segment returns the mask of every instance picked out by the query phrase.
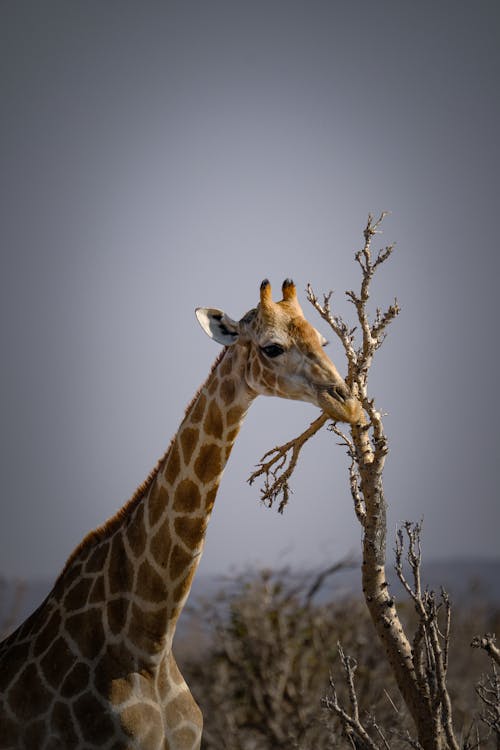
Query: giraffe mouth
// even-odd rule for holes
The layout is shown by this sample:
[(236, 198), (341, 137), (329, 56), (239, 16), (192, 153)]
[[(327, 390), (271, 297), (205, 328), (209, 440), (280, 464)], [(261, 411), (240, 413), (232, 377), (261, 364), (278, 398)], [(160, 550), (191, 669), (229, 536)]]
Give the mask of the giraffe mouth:
[(345, 386), (337, 386), (333, 385), (326, 388), (326, 392), (334, 399), (339, 402), (343, 404), (351, 397), (351, 395)]
[(351, 393), (346, 385), (330, 385), (319, 390), (318, 397), (318, 405), (324, 410), (327, 415), (335, 421), (346, 422), (352, 424), (357, 424), (362, 422), (362, 408), (359, 402)]

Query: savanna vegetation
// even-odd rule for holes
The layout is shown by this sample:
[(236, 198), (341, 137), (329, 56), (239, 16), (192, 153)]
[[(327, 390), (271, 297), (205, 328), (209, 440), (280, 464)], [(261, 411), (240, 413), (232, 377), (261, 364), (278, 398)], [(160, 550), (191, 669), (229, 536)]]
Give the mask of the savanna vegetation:
[[(298, 577), (289, 571), (249, 573), (228, 584), (218, 597), (199, 602), (190, 612), (190, 637), (181, 638), (177, 648), (181, 669), (204, 714), (204, 750), (271, 750), (294, 748), (301, 750), (332, 750), (336, 748), (419, 748), (412, 719), (375, 631), (363, 599), (351, 594), (331, 601), (323, 601), (321, 583), (338, 566), (334, 566), (323, 574)], [(500, 678), (493, 659), (470, 646), (478, 632), (499, 632), (500, 611), (474, 597), (472, 604), (466, 600), (454, 607), (450, 626), (447, 677), (447, 688), (453, 707), (453, 721), (460, 748), (498, 748), (500, 737)], [(407, 632), (418, 632), (419, 618), (413, 603), (407, 601), (398, 608)], [(338, 710), (355, 719), (353, 727)], [(359, 737), (359, 726), (366, 732), (366, 737)], [(447, 617), (442, 605), (439, 616)]]

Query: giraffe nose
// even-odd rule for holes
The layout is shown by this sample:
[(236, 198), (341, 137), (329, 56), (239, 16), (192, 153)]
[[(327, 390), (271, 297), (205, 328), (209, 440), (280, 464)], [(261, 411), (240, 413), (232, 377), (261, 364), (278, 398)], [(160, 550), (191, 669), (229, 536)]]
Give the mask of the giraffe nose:
[(345, 403), (351, 396), (350, 392), (345, 384), (339, 384), (330, 386), (326, 389), (328, 394), (341, 403)]

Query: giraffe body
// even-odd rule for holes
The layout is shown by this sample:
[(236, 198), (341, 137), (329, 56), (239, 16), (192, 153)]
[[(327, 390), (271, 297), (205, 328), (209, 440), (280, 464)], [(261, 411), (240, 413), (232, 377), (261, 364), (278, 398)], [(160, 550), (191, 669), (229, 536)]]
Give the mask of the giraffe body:
[(260, 393), (310, 401), (324, 409), (332, 418), (353, 423), (362, 421), (362, 410), (322, 349), (318, 334), (304, 319), (291, 281), (283, 284), (283, 301), (272, 303), (269, 283), (262, 282), (260, 304), (237, 323), (220, 311), (206, 308), (196, 311), (205, 332), (226, 346), (206, 381), (187, 410), (184, 419), (165, 456), (127, 505), (102, 527), (89, 534), (71, 556), (49, 595), (36, 612), (0, 645), (0, 750), (87, 750), (96, 748), (118, 750), (199, 750), (203, 717), (176, 665), (171, 646), (175, 628), (200, 559), (206, 530), (222, 474), (244, 417), (253, 399)]

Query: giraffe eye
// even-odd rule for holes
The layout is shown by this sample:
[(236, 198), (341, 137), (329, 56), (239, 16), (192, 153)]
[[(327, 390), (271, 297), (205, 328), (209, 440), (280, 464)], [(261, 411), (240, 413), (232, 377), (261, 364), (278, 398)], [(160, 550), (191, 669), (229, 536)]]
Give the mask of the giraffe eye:
[(271, 344), (260, 348), (262, 349), (260, 350), (267, 356), (271, 358), (275, 358), (284, 353), (285, 350), (284, 347), (278, 344)]

